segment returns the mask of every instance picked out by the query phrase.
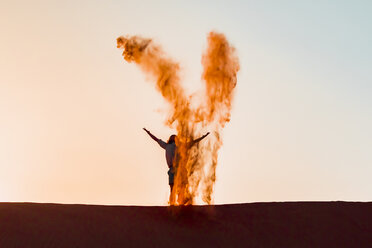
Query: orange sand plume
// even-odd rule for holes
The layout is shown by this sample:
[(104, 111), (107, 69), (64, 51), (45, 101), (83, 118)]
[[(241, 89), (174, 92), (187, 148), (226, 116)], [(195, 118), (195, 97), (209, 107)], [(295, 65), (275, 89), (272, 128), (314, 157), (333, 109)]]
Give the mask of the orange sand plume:
[[(223, 34), (210, 32), (208, 36), (208, 47), (202, 58), (204, 70), (202, 78), (205, 84), (204, 104), (196, 108), (192, 108), (190, 102), (191, 98), (187, 96), (180, 83), (178, 63), (167, 57), (160, 47), (151, 40), (142, 38), (137, 36), (117, 38), (117, 47), (123, 49), (123, 56), (126, 61), (135, 63), (146, 73), (156, 80), (156, 88), (171, 106), (171, 110), (165, 124), (177, 130), (177, 151), (174, 163), (177, 167), (174, 185), (169, 201), (170, 205), (191, 205), (195, 203), (195, 199), (200, 193), (204, 203), (211, 204), (214, 184), (216, 179), (216, 169), (218, 158), (218, 151), (222, 145), (221, 132), (225, 124), (229, 121), (234, 89), (237, 81), (237, 73), (239, 69), (239, 63), (234, 48), (230, 45)], [(192, 141), (201, 135), (202, 130), (209, 130), (213, 134), (199, 143), (193, 145)]]

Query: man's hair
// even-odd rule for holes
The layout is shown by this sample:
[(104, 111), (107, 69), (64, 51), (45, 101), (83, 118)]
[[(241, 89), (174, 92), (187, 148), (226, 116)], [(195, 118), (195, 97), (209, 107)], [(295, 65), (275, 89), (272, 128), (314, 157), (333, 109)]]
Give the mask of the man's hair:
[(168, 144), (175, 143), (176, 134), (175, 136), (174, 134), (170, 136), (167, 142)]

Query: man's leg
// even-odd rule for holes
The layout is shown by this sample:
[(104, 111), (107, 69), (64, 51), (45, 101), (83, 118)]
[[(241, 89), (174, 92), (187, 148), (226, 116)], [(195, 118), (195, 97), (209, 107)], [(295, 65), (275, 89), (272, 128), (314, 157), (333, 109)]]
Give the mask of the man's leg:
[(172, 168), (170, 168), (168, 172), (169, 178), (170, 193), (169, 200), (169, 204), (172, 205), (174, 204), (174, 195), (173, 191), (174, 181), (174, 169)]
[(169, 204), (172, 205), (174, 204), (174, 197), (173, 188), (174, 184), (169, 184), (170, 188), (170, 189)]
[(172, 194), (174, 184), (169, 184), (170, 188), (170, 193)]

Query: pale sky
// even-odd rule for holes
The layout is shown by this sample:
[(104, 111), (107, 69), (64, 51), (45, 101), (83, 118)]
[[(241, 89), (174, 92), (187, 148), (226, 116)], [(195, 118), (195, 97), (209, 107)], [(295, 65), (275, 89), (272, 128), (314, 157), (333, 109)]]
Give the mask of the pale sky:
[(220, 151), (214, 202), (218, 204), (225, 203), (272, 201), (372, 201), (372, 16), (372, 1), (366, 1), (166, 1), (18, 1), (2, 0), (0, 7), (0, 201), (18, 201), (131, 205), (167, 205), (169, 190), (164, 152), (141, 128), (146, 127), (165, 141), (174, 131), (164, 126), (167, 106), (154, 86), (136, 65), (125, 62), (116, 46), (116, 38), (121, 35), (140, 35), (151, 38), (162, 46), (169, 56), (181, 64), (184, 87), (191, 93), (201, 87), (201, 55), (206, 46), (206, 34), (212, 30), (222, 32), (237, 50), (241, 65), (231, 119), (223, 133), (224, 145)]

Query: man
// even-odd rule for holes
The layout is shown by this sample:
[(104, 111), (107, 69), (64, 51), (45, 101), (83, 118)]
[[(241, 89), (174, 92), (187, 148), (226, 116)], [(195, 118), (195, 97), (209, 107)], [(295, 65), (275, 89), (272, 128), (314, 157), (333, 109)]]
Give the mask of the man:
[[(174, 185), (175, 169), (178, 165), (174, 164), (174, 159), (176, 154), (177, 146), (176, 148), (176, 143), (175, 141), (177, 136), (175, 135), (171, 135), (166, 143), (162, 140), (156, 137), (149, 131), (145, 128), (143, 128), (153, 140), (155, 140), (164, 150), (165, 148), (165, 153), (167, 164), (169, 168), (168, 172), (170, 189), (171, 195), (172, 193), (173, 187)], [(208, 133), (197, 139), (190, 142), (189, 147), (199, 142), (207, 136), (209, 135), (209, 131)]]

